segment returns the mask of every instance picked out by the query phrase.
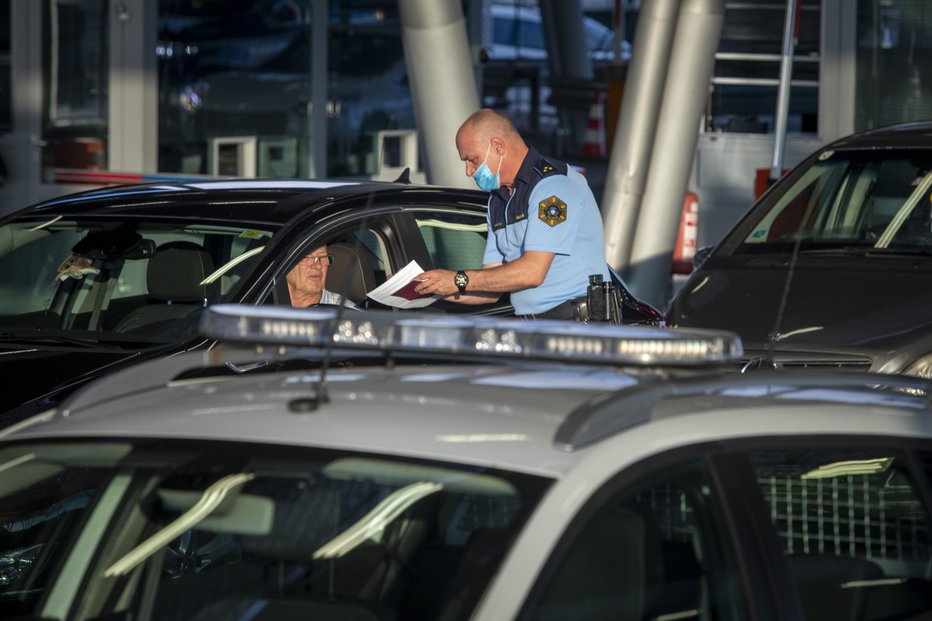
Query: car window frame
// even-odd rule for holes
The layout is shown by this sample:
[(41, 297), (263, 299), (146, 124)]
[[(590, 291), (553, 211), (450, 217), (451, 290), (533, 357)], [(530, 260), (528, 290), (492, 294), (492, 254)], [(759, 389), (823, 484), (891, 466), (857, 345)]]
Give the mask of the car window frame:
[[(568, 555), (573, 545), (593, 519), (609, 505), (640, 487), (659, 473), (667, 474), (698, 464), (714, 492), (707, 505), (708, 512), (716, 513), (717, 527), (725, 530), (719, 534), (717, 554), (723, 554), (727, 557), (718, 559), (719, 564), (730, 561), (738, 573), (736, 582), (747, 619), (767, 620), (773, 618), (770, 612), (775, 609), (769, 589), (763, 592), (756, 585), (748, 583), (747, 576), (767, 560), (756, 554), (748, 556), (744, 549), (747, 545), (738, 545), (744, 535), (732, 527), (740, 522), (731, 515), (729, 504), (721, 501), (726, 495), (720, 485), (725, 479), (718, 470), (720, 466), (712, 457), (721, 453), (723, 449), (718, 443), (704, 443), (651, 456), (612, 475), (579, 507), (553, 546), (552, 550), (536, 575), (516, 617), (520, 621), (531, 621), (545, 590)], [(757, 493), (756, 485), (748, 490)]]
[(284, 290), (286, 276), (308, 250), (360, 228), (364, 224), (366, 229), (375, 230), (387, 241), (386, 248), (387, 271), (400, 269), (407, 261), (407, 253), (401, 240), (403, 227), (400, 223), (401, 209), (395, 202), (382, 206), (344, 209), (335, 214), (320, 217), (314, 211), (304, 213), (283, 227), (283, 231), (288, 230), (288, 238), (281, 247), (267, 248), (263, 254), (268, 253), (269, 261), (265, 268), (256, 270), (250, 278), (251, 284), (244, 288), (243, 303), (287, 305)]

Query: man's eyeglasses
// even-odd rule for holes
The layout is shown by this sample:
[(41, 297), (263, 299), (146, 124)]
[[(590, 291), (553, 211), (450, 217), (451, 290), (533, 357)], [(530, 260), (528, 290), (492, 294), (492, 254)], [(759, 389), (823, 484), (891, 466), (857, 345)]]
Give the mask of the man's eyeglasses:
[(329, 266), (333, 261), (334, 257), (331, 253), (326, 255), (307, 255), (303, 257), (302, 261), (314, 265)]

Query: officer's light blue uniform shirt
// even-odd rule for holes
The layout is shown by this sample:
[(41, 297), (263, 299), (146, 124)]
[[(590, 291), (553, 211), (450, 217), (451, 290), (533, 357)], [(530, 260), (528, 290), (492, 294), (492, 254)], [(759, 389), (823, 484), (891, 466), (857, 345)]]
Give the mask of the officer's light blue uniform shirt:
[(513, 262), (527, 251), (546, 251), (555, 255), (547, 275), (541, 285), (511, 293), (511, 298), (516, 314), (523, 315), (543, 313), (566, 301), (586, 294), (590, 275), (599, 274), (607, 280), (609, 275), (604, 255), (604, 233), (601, 215), (593, 195), (584, 177), (574, 169), (562, 162), (541, 156), (531, 147), (517, 174), (510, 197), (505, 187), (490, 193), (488, 221), (490, 231), (483, 262), (489, 264)]

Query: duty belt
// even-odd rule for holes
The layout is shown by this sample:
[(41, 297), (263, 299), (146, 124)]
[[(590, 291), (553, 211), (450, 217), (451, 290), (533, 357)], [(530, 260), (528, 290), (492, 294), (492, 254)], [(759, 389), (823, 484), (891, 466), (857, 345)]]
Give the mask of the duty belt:
[(552, 319), (573, 320), (583, 322), (589, 321), (588, 304), (587, 296), (584, 295), (577, 298), (563, 302), (552, 308), (541, 313), (522, 315), (518, 315), (518, 318), (530, 320), (541, 319)]

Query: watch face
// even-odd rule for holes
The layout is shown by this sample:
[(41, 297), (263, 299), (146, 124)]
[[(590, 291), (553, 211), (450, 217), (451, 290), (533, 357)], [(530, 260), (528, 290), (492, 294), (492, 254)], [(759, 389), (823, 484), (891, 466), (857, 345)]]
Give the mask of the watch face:
[(454, 283), (457, 287), (461, 289), (461, 290), (465, 288), (468, 283), (468, 277), (463, 273), (457, 273), (454, 277)]

